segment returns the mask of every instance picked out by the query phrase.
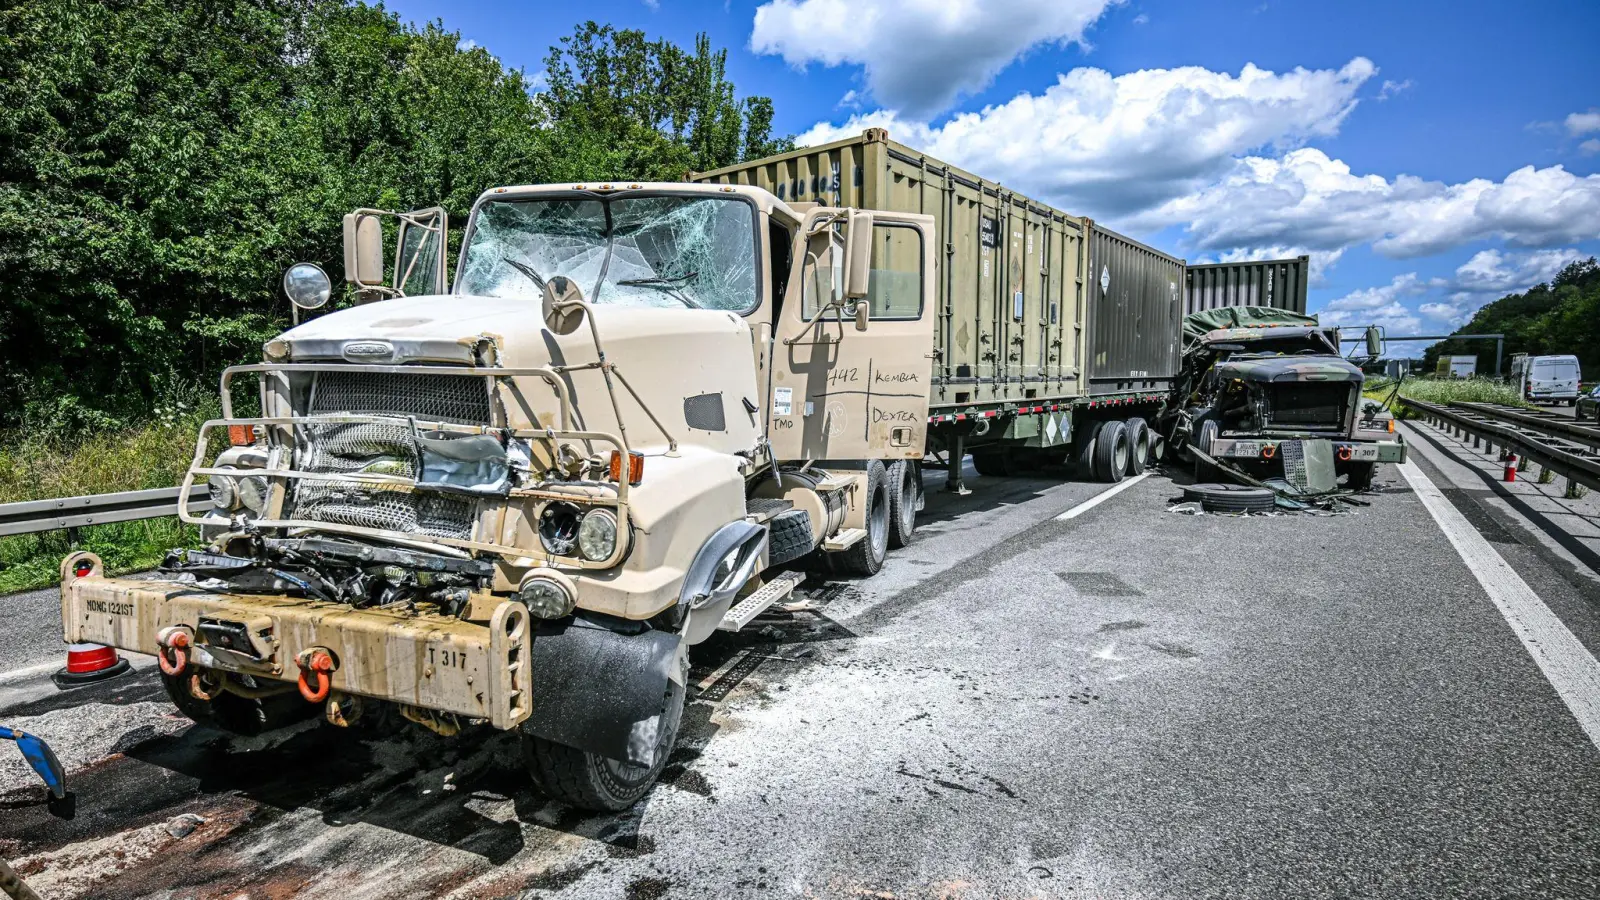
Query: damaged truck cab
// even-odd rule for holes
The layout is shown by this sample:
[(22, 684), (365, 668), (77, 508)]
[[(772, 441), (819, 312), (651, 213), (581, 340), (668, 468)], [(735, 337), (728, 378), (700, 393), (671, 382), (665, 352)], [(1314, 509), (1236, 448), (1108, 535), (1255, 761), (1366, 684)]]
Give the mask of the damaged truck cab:
[[(205, 423), (178, 505), (209, 540), (206, 550), (174, 550), (156, 580), (109, 578), (93, 553), (73, 553), (61, 566), (64, 637), (157, 655), (170, 696), (186, 714), (241, 733), (320, 713), (337, 726), (387, 710), (446, 734), (474, 724), (521, 731), (531, 776), (551, 795), (580, 807), (616, 810), (635, 802), (657, 777), (673, 745), (684, 705), (688, 646), (740, 627), (790, 594), (802, 577), (784, 565), (824, 553), (844, 572), (875, 573), (890, 543), (909, 540), (920, 495), (913, 483), (925, 441), (934, 237), (927, 216), (815, 207), (795, 209), (759, 188), (683, 184), (498, 187), (479, 198), (466, 225), (452, 286), (447, 279), (447, 220), (440, 209), (398, 215), (363, 209), (345, 218), (345, 275), (363, 302), (313, 319), (266, 343), (262, 363), (229, 368), (222, 378), (223, 418)], [(284, 279), (297, 310), (321, 307), (332, 291), (320, 268), (298, 265)], [(256, 415), (235, 410), (235, 387), (255, 387)], [(393, 269), (385, 267), (384, 217), (395, 216)], [(212, 509), (189, 512), (205, 490)]]
[[(1194, 312), (1183, 320), (1184, 361), (1169, 409), (1176, 440), (1218, 460), (1261, 472), (1283, 466), (1278, 450), (1287, 442), (1319, 439), (1331, 442), (1335, 468), (1352, 489), (1368, 489), (1378, 462), (1404, 462), (1407, 448), (1395, 430), (1393, 416), (1379, 403), (1362, 398), (1363, 370), (1340, 354), (1341, 338), (1336, 328), (1319, 326), (1317, 318), (1275, 308), (1243, 306)], [(1368, 357), (1381, 356), (1382, 335), (1374, 328), (1366, 335)]]

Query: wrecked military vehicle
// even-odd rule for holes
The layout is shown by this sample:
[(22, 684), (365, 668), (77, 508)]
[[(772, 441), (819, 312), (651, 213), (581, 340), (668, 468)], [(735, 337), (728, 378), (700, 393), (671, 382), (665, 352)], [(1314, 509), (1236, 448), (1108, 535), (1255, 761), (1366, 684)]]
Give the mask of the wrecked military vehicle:
[[(817, 554), (842, 573), (872, 574), (914, 528), (927, 397), (879, 388), (868, 427), (819, 429), (804, 389), (834, 365), (893, 383), (927, 383), (931, 341), (931, 218), (818, 207), (799, 212), (759, 189), (683, 184), (499, 187), (480, 197), (468, 220), (452, 287), (446, 276), (447, 221), (441, 209), (399, 214), (364, 209), (345, 218), (345, 275), (366, 302), (317, 317), (266, 343), (262, 363), (231, 367), (222, 376), (223, 418), (205, 423), (179, 501), (180, 515), (210, 539), (206, 550), (174, 550), (158, 580), (111, 579), (94, 553), (75, 553), (62, 562), (64, 637), (156, 655), (170, 698), (189, 717), (246, 734), (318, 714), (337, 726), (392, 712), (447, 735), (473, 725), (520, 731), (530, 775), (550, 795), (579, 807), (614, 811), (634, 803), (657, 778), (675, 741), (685, 702), (688, 646), (743, 626), (791, 593), (804, 575), (778, 567)], [(319, 267), (299, 264), (284, 277), (297, 314), (326, 305), (333, 288)], [(384, 216), (395, 216), (393, 273), (385, 267)], [(235, 385), (253, 387), (258, 414), (239, 409)], [(869, 305), (897, 313), (870, 323)], [(190, 511), (209, 492), (210, 510)]]
[[(1281, 446), (1290, 441), (1321, 439), (1332, 442), (1336, 471), (1351, 489), (1369, 488), (1378, 462), (1404, 462), (1407, 452), (1402, 436), (1395, 432), (1393, 416), (1379, 403), (1362, 398), (1362, 369), (1341, 355), (1338, 328), (1320, 326), (1316, 317), (1268, 307), (1243, 306), (1207, 310), (1186, 315), (1183, 324), (1183, 363), (1168, 409), (1168, 429), (1175, 447), (1195, 447), (1206, 455), (1256, 473), (1282, 472)], [(1381, 334), (1368, 330), (1368, 356), (1381, 356)], [(1197, 474), (1205, 475), (1206, 464), (1196, 457)]]

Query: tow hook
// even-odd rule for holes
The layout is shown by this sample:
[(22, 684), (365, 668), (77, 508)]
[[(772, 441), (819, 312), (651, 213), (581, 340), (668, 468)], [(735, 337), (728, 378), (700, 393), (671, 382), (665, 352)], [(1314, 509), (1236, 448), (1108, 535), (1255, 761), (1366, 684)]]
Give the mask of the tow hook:
[[(298, 678), (299, 690), (304, 699), (311, 703), (321, 703), (329, 697), (331, 686), (331, 672), (337, 668), (331, 651), (321, 647), (313, 647), (302, 652), (295, 658), (300, 670)], [(311, 686), (311, 681), (315, 682), (315, 689)]]
[(161, 671), (170, 677), (177, 677), (188, 668), (190, 655), (189, 650), (193, 642), (192, 632), (185, 626), (170, 626), (159, 631), (156, 637), (158, 648), (157, 658)]

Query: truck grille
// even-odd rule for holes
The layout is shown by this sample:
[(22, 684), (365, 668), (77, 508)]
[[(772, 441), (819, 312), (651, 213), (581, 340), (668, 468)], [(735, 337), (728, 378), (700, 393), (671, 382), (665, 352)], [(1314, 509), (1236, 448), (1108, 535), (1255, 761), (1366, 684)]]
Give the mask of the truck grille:
[[(307, 415), (340, 414), (414, 416), (423, 421), (482, 425), (490, 422), (490, 401), (485, 379), (444, 375), (400, 375), (354, 371), (317, 373)], [(289, 518), (469, 540), (475, 518), (476, 500), (442, 494), (396, 490), (305, 478), (294, 481), (286, 513)], [(362, 472), (416, 477), (418, 460), (409, 426), (358, 422), (354, 424), (303, 425), (298, 428), (294, 468), (305, 472), (343, 474)]]
[(1345, 426), (1352, 389), (1348, 383), (1272, 384), (1268, 389), (1269, 426), (1275, 426), (1302, 429), (1341, 429)]

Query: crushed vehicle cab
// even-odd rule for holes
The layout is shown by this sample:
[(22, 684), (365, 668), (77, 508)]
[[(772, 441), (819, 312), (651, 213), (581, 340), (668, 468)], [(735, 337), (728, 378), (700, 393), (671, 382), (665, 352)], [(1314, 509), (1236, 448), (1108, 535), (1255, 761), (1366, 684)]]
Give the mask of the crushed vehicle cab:
[[(229, 368), (222, 377), (223, 418), (205, 423), (178, 507), (211, 543), (203, 550), (173, 550), (157, 580), (109, 578), (93, 553), (73, 553), (61, 565), (64, 638), (157, 655), (170, 698), (188, 716), (246, 734), (319, 713), (336, 726), (391, 711), (446, 735), (476, 724), (521, 731), (530, 774), (549, 794), (582, 808), (622, 810), (650, 788), (672, 749), (685, 702), (688, 646), (739, 627), (790, 594), (802, 576), (783, 565), (824, 553), (846, 571), (876, 572), (891, 537), (907, 538), (911, 524), (890, 521), (890, 479), (920, 459), (925, 397), (864, 398), (879, 414), (857, 431), (810, 412), (835, 367), (895, 367), (927, 380), (932, 252), (929, 218), (818, 207), (799, 212), (760, 189), (681, 184), (497, 187), (479, 198), (468, 221), (452, 287), (447, 280), (447, 220), (441, 209), (399, 214), (364, 209), (345, 217), (345, 275), (363, 302), (301, 323), (265, 345), (262, 363)], [(318, 267), (300, 263), (283, 280), (298, 315), (328, 302), (332, 285)], [(395, 218), (393, 269), (385, 264), (384, 217)], [(190, 497), (206, 490), (213, 505), (203, 516), (189, 512)], [(884, 304), (921, 313), (871, 321)], [(252, 415), (235, 408), (246, 385), (255, 388)]]
[[(1391, 414), (1379, 403), (1362, 397), (1363, 370), (1340, 354), (1341, 338), (1337, 328), (1320, 326), (1315, 317), (1274, 308), (1245, 306), (1207, 310), (1187, 315), (1183, 322), (1184, 361), (1169, 407), (1168, 427), (1176, 446), (1196, 447), (1207, 456), (1257, 471), (1281, 470), (1280, 446), (1289, 441), (1320, 439), (1331, 442), (1336, 470), (1352, 489), (1369, 488), (1378, 462), (1404, 462), (1407, 449)], [(1368, 357), (1381, 356), (1382, 333), (1371, 328), (1366, 336)]]

